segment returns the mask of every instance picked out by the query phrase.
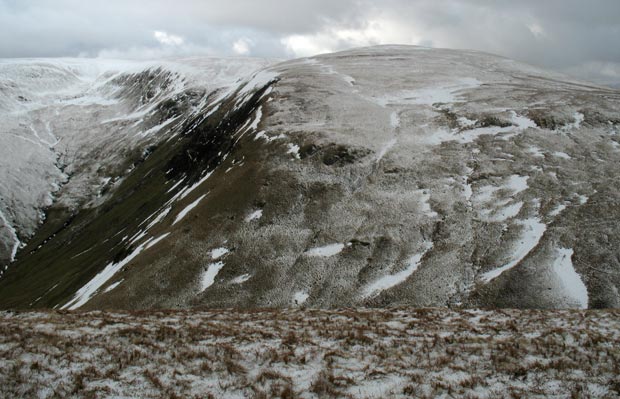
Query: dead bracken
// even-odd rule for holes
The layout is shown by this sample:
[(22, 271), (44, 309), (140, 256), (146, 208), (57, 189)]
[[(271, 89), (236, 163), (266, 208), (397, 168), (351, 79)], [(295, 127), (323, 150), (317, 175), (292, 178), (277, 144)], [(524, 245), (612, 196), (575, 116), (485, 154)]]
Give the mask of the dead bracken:
[(582, 397), (615, 398), (620, 394), (620, 311), (457, 310), (397, 308), (380, 310), (221, 310), (147, 311), (130, 313), (76, 312), (0, 313), (0, 397), (97, 397), (112, 396), (154, 398), (165, 397), (203, 397), (308, 398), (447, 397), (492, 398)]

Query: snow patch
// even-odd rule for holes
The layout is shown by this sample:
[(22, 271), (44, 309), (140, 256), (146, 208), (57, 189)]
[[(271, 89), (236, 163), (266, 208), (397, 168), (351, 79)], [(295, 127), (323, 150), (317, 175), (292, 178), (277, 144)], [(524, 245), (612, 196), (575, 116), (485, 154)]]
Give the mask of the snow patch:
[(76, 292), (75, 297), (60, 308), (63, 309), (75, 310), (87, 303), (96, 293), (100, 288), (104, 285), (119, 271), (128, 264), (140, 254), (153, 239), (150, 239), (141, 244), (128, 256), (118, 263), (110, 263), (99, 273), (85, 285)]
[(279, 74), (273, 71), (263, 70), (258, 72), (245, 84), (241, 90), (239, 90), (238, 96), (241, 97), (255, 90), (260, 89), (275, 80), (279, 75)]
[(569, 155), (563, 152), (555, 152), (552, 154), (556, 157), (568, 160), (572, 159), (573, 158)]
[(173, 225), (174, 225), (180, 221), (193, 209), (200, 203), (200, 201), (206, 197), (206, 193), (184, 208), (177, 216), (175, 220), (172, 224)]
[(249, 129), (254, 131), (258, 129), (258, 126), (261, 121), (262, 117), (262, 106), (259, 106), (256, 111), (255, 113), (255, 117), (251, 124), (250, 123)]
[(5, 215), (0, 211), (0, 219), (8, 231), (10, 235), (13, 240), (13, 245), (11, 249), (10, 258), (10, 262), (14, 262), (18, 249), (20, 248), (21, 242), (18, 237), (16, 229), (9, 223)]
[(554, 217), (558, 216), (560, 213), (566, 209), (566, 205), (564, 204), (560, 204), (549, 213), (549, 216)]
[(173, 207), (169, 206), (162, 211), (147, 225), (146, 230), (147, 231), (151, 229), (154, 226), (159, 223), (168, 215), (172, 208)]
[(335, 243), (320, 247), (316, 247), (309, 250), (305, 252), (306, 255), (312, 257), (330, 257), (339, 254), (345, 247), (345, 245), (340, 243)]
[(457, 93), (463, 90), (472, 89), (480, 86), (482, 82), (474, 78), (460, 78), (452, 84), (445, 86), (439, 86), (410, 91), (404, 91), (392, 97), (383, 98), (382, 102), (386, 105), (390, 104), (395, 101), (398, 103), (422, 105), (432, 105), (438, 103), (453, 103), (461, 101), (460, 97)]
[(146, 236), (147, 232), (148, 231), (143, 230), (139, 230), (135, 235), (130, 238), (129, 245), (132, 245), (136, 243)]
[(590, 198), (584, 195), (578, 195), (576, 196), (578, 200), (580, 205), (583, 205), (587, 203), (589, 199)]
[(299, 152), (300, 148), (299, 146), (295, 144), (289, 143), (288, 145), (288, 149), (287, 154), (292, 154), (296, 159), (300, 159), (300, 155)]
[[(383, 145), (379, 151), (376, 156), (376, 162), (378, 163), (386, 154), (397, 142), (397, 138), (394, 137), (388, 141)], [(390, 125), (395, 135), (396, 134), (396, 130), (400, 128), (401, 122), (398, 112), (392, 112), (390, 115)]]
[(259, 131), (255, 136), (255, 140), (259, 139), (263, 139), (267, 141), (269, 143), (276, 140), (280, 139), (284, 139), (287, 138), (284, 134), (280, 134), (275, 136), (269, 136), (263, 131)]
[(536, 128), (537, 126), (535, 122), (528, 118), (517, 114), (515, 111), (510, 111), (512, 126), (500, 127), (495, 126), (476, 128), (462, 131), (457, 134), (452, 134), (449, 132), (443, 131), (435, 140), (440, 143), (448, 141), (456, 141), (462, 144), (472, 143), (479, 137), (485, 135), (495, 135), (507, 133), (501, 137), (506, 140), (530, 128)]
[[(529, 188), (527, 183), (529, 176), (512, 175), (507, 177), (505, 182), (501, 185), (497, 186), (489, 185), (479, 187), (475, 196), (476, 202), (489, 205), (496, 205), (495, 193), (503, 189), (512, 190), (512, 196), (514, 196)], [(489, 214), (491, 211), (487, 211)]]
[(251, 278), (251, 275), (249, 274), (244, 274), (235, 278), (230, 281), (231, 284), (241, 284), (247, 281)]
[(585, 119), (585, 115), (583, 113), (577, 112), (573, 114), (573, 116), (574, 122), (566, 125), (562, 130), (566, 131), (569, 130), (578, 129), (582, 126), (581, 125)]
[(178, 186), (182, 184), (185, 179), (186, 178), (182, 178), (169, 189), (168, 189), (166, 193), (169, 193), (175, 190)]
[(439, 215), (431, 209), (430, 203), (431, 193), (426, 190), (418, 190), (414, 191), (414, 195), (419, 196), (420, 202), (420, 211), (427, 216), (433, 218)]
[(210, 251), (210, 255), (213, 260), (216, 260), (229, 253), (230, 252), (229, 249), (222, 247), (218, 247), (220, 248), (216, 248)]
[(345, 74), (339, 72), (334, 69), (333, 65), (326, 64), (322, 63), (315, 59), (308, 59), (304, 61), (308, 64), (318, 66), (324, 74), (331, 75), (337, 75), (345, 82), (351, 86), (355, 84), (355, 80), (352, 76)]
[(487, 220), (493, 222), (502, 222), (517, 216), (521, 210), (524, 202), (518, 202), (513, 204), (503, 207), (493, 213), (493, 215)]
[(377, 154), (376, 159), (377, 164), (397, 142), (397, 138), (392, 138), (392, 139), (385, 143)]
[(188, 187), (179, 192), (178, 194), (173, 197), (171, 201), (175, 201), (177, 198), (182, 200), (192, 192), (206, 181), (213, 174), (212, 170), (211, 172), (209, 172), (197, 182), (191, 186)]
[(121, 284), (124, 280), (123, 278), (122, 280), (121, 280), (110, 285), (104, 290), (104, 294), (105, 293), (109, 292), (113, 290)]
[(154, 126), (147, 130), (143, 132), (137, 134), (141, 137), (146, 137), (150, 135), (158, 132), (174, 122), (179, 119), (182, 115), (173, 118), (171, 118), (164, 122), (158, 125)]
[(466, 117), (462, 116), (457, 118), (457, 122), (462, 129), (464, 128), (465, 129), (471, 128), (479, 121), (469, 119)]
[(534, 157), (544, 158), (545, 156), (543, 152), (538, 147), (534, 146), (530, 146), (527, 150), (527, 152), (528, 152)]
[(209, 264), (206, 270), (202, 274), (200, 280), (200, 291), (202, 292), (214, 284), (215, 278), (221, 269), (224, 267), (224, 263), (221, 261)]
[(527, 182), (530, 176), (510, 175), (506, 183), (505, 187), (513, 191), (513, 196), (527, 189), (528, 185)]
[(580, 309), (588, 309), (588, 291), (579, 274), (575, 270), (572, 261), (573, 249), (559, 248), (557, 250), (557, 256), (553, 263), (552, 267), (559, 279), (561, 284), (565, 290), (565, 293), (575, 301)]
[(213, 114), (220, 108), (221, 104), (220, 102), (213, 107), (203, 116), (203, 120), (205, 120), (210, 116)]
[(367, 297), (378, 294), (380, 292), (391, 288), (405, 281), (419, 268), (421, 261), (428, 251), (432, 249), (434, 243), (430, 242), (424, 242), (422, 252), (412, 255), (407, 261), (407, 267), (403, 270), (395, 274), (385, 276), (377, 280), (366, 287), (363, 292), (363, 297)]
[(486, 283), (491, 281), (506, 271), (511, 269), (516, 266), (538, 245), (546, 230), (546, 224), (542, 223), (539, 218), (529, 218), (519, 222), (523, 227), (521, 236), (511, 256), (512, 260), (503, 266), (485, 273), (480, 278)]
[(309, 294), (304, 291), (299, 291), (295, 293), (293, 297), (294, 304), (299, 305), (301, 305), (306, 302), (306, 301), (309, 297)]
[[(464, 183), (463, 186), (463, 196), (467, 202), (470, 202), (473, 194), (472, 184)], [(467, 181), (467, 177), (463, 180), (466, 182)]]
[(399, 116), (397, 112), (392, 112), (390, 116), (390, 125), (393, 129), (397, 129), (400, 127), (401, 123), (400, 117)]
[(263, 210), (256, 210), (247, 216), (245, 219), (246, 222), (250, 222), (254, 220), (257, 220), (261, 218), (263, 214)]
[(149, 242), (147, 244), (145, 248), (146, 249), (148, 249), (154, 246), (165, 238), (170, 235), (170, 233), (166, 233), (162, 235), (154, 239), (153, 239)]
[(511, 115), (511, 122), (516, 125), (517, 129), (517, 130), (522, 131), (531, 128), (536, 128), (538, 127), (536, 123), (532, 120), (531, 119), (521, 115), (519, 115), (514, 111), (510, 111)]
[(106, 98), (102, 96), (93, 94), (86, 94), (70, 98), (58, 99), (54, 102), (64, 105), (89, 106), (93, 105), (106, 106), (110, 106), (114, 105), (119, 104), (120, 100), (115, 98)]

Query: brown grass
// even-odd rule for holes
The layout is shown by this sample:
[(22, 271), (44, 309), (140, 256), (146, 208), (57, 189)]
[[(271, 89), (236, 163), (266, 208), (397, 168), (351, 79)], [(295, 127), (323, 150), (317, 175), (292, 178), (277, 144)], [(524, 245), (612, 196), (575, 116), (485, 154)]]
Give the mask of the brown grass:
[(75, 397), (136, 396), (148, 398), (169, 397), (226, 397), (229, 393), (254, 398), (333, 397), (479, 397), (481, 392), (493, 387), (490, 397), (535, 398), (550, 395), (565, 397), (620, 397), (620, 313), (616, 311), (460, 311), (436, 309), (407, 309), (285, 310), (255, 309), (246, 311), (230, 310), (159, 311), (134, 313), (66, 312), (0, 314), (0, 397)]

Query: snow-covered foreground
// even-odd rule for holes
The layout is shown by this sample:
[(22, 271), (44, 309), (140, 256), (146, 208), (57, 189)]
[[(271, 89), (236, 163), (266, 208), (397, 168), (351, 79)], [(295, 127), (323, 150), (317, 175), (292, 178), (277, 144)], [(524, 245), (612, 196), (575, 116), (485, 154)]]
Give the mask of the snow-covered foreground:
[(0, 397), (225, 397), (229, 398), (258, 397), (351, 397), (355, 398), (410, 397), (463, 397), (474, 398), (541, 397), (618, 397), (620, 393), (620, 311), (570, 311), (464, 310), (398, 308), (387, 310), (266, 310), (155, 311), (136, 313), (0, 313)]

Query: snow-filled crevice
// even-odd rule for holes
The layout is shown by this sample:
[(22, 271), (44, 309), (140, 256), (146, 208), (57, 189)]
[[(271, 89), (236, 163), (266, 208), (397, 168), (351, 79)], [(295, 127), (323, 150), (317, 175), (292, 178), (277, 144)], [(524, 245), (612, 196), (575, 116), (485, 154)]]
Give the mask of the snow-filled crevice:
[(424, 242), (422, 246), (422, 251), (412, 255), (407, 259), (406, 268), (399, 272), (394, 274), (388, 274), (376, 280), (365, 287), (362, 292), (362, 297), (370, 297), (378, 294), (382, 291), (389, 289), (406, 281), (420, 266), (423, 258), (433, 247), (433, 242)]
[(72, 300), (71, 300), (61, 307), (61, 309), (65, 309), (74, 310), (79, 308), (84, 305), (97, 294), (101, 287), (107, 283), (112, 278), (124, 267), (127, 265), (145, 250), (152, 247), (167, 237), (169, 234), (165, 234), (157, 238), (150, 238), (138, 246), (126, 257), (118, 263), (111, 262), (100, 272), (81, 288), (77, 291)]
[(581, 277), (576, 271), (572, 263), (573, 249), (567, 248), (557, 248), (556, 255), (552, 265), (552, 269), (558, 280), (564, 295), (569, 298), (568, 306), (583, 309), (587, 309), (589, 300), (588, 295), (588, 291)]
[[(4, 227), (13, 242), (11, 248), (10, 256), (9, 258), (10, 262), (14, 262), (18, 250), (21, 244), (21, 242), (19, 238), (16, 230), (12, 224), (10, 224), (8, 220), (2, 211), (0, 211), (0, 221)], [(0, 270), (0, 277), (2, 273)]]
[(481, 278), (486, 284), (498, 277), (503, 273), (513, 268), (526, 258), (531, 251), (537, 247), (547, 228), (546, 224), (542, 223), (539, 218), (529, 218), (518, 222), (522, 227), (521, 235), (517, 241), (510, 257), (510, 261), (502, 266), (482, 274)]

